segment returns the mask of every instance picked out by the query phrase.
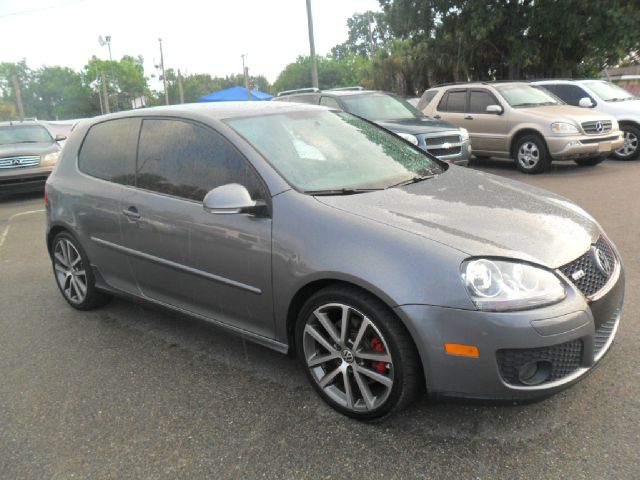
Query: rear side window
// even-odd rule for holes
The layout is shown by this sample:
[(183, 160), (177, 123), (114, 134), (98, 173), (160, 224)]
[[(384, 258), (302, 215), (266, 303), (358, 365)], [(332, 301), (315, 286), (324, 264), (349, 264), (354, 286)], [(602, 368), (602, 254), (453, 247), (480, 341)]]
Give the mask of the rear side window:
[(337, 100), (333, 98), (324, 96), (320, 98), (320, 105), (326, 106), (332, 108), (340, 109), (341, 108)]
[(224, 137), (210, 129), (187, 121), (162, 119), (148, 119), (143, 122), (138, 153), (137, 176), (137, 186), (144, 189), (196, 201), (202, 201), (207, 192), (216, 187), (230, 183), (238, 183), (245, 186), (254, 199), (266, 199), (266, 189), (257, 174), (242, 155)]
[(78, 166), (81, 171), (87, 174), (98, 178), (125, 185), (133, 185), (134, 179), (136, 148), (140, 123), (140, 118), (124, 118), (98, 123), (90, 128), (84, 140), (78, 156)]
[(439, 92), (436, 90), (426, 91), (425, 93), (421, 99), (418, 105), (418, 109), (422, 110), (422, 109), (426, 108), (437, 94)]
[(318, 95), (300, 95), (286, 96), (282, 98), (282, 100), (295, 103), (318, 104)]
[(589, 94), (580, 87), (575, 85), (565, 84), (548, 84), (540, 85), (570, 105), (579, 106), (579, 102), (581, 98), (590, 98), (594, 104), (595, 103)]
[(498, 103), (494, 98), (488, 91), (484, 90), (472, 90), (470, 93), (469, 113), (487, 113), (486, 110), (487, 106), (492, 105), (497, 105)]
[(466, 102), (466, 90), (453, 90), (446, 93), (443, 97), (437, 109), (441, 111), (454, 112), (465, 112)]

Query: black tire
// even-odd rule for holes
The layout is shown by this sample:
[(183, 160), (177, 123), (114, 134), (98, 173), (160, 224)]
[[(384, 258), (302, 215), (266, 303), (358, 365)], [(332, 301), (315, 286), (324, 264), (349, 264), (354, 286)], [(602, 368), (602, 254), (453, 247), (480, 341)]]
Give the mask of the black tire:
[(581, 166), (594, 166), (599, 164), (603, 162), (607, 157), (607, 155), (601, 155), (599, 156), (574, 160), (576, 164), (580, 165)]
[[(639, 158), (640, 154), (640, 129), (638, 126), (631, 124), (620, 124), (620, 130), (625, 134), (625, 145), (620, 149), (611, 153), (614, 159), (627, 161), (628, 160), (635, 160)], [(631, 152), (629, 147), (635, 147)]]
[[(382, 418), (405, 408), (424, 390), (424, 379), (418, 352), (409, 334), (394, 313), (382, 302), (371, 294), (354, 287), (335, 285), (320, 290), (305, 302), (298, 315), (295, 337), (297, 355), (310, 382), (322, 399), (340, 413), (359, 420), (370, 420)], [(317, 329), (329, 343), (333, 341), (327, 330), (322, 329), (314, 312), (327, 308), (338, 308), (338, 305), (350, 307), (348, 324), (351, 333), (347, 342), (333, 345), (340, 356), (313, 367), (307, 364), (309, 353), (304, 351), (310, 344), (319, 345), (307, 332), (307, 326)], [(382, 355), (389, 355), (390, 363), (382, 362), (383, 373), (392, 378), (392, 386), (383, 386), (361, 373), (365, 367), (369, 372), (380, 367), (380, 362), (363, 359), (358, 355), (375, 353), (368, 346), (382, 346)], [(334, 380), (323, 388), (319, 383), (322, 379), (316, 375), (326, 376), (343, 366), (346, 371), (335, 376)], [(384, 394), (379, 393), (373, 398), (380, 401), (379, 405), (372, 404), (370, 409), (363, 392), (367, 390), (371, 399), (372, 388), (384, 388)], [(327, 309), (329, 318), (339, 334), (342, 324), (339, 309), (334, 315)], [(346, 403), (347, 381), (350, 387), (353, 408), (342, 404), (333, 397), (342, 394)], [(375, 328), (368, 326), (358, 342), (358, 335), (351, 341), (355, 329), (359, 333), (366, 317)], [(314, 352), (309, 361), (330, 354), (328, 349)], [(351, 362), (343, 353), (353, 347)], [(364, 379), (368, 381), (364, 388), (360, 383)], [(358, 348), (360, 343), (366, 348)], [(379, 345), (374, 344), (376, 337)]]
[(538, 135), (531, 134), (522, 136), (515, 141), (512, 153), (517, 168), (524, 173), (535, 174), (543, 172), (549, 168), (552, 161), (547, 148), (546, 143), (543, 138)]
[[(66, 232), (61, 232), (53, 239), (51, 250), (51, 256), (54, 278), (62, 296), (74, 309), (85, 311), (97, 308), (105, 304), (111, 300), (112, 296), (95, 288), (95, 278), (88, 258), (85, 251), (77, 240), (70, 234)], [(62, 263), (57, 255), (59, 252), (58, 247), (62, 248), (66, 241), (71, 244), (80, 257), (79, 268), (77, 271), (82, 271), (84, 276), (85, 292), (82, 298), (77, 292), (78, 287), (74, 287), (76, 290), (76, 299), (71, 293), (72, 289), (71, 285), (66, 291), (61, 283), (69, 285), (70, 281), (66, 280), (63, 283), (60, 279)], [(68, 280), (69, 275), (65, 276)]]

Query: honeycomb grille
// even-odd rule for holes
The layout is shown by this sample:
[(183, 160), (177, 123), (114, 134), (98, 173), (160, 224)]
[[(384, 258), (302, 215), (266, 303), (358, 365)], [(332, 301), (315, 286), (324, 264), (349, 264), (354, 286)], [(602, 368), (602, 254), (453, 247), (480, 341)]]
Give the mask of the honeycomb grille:
[(583, 351), (583, 344), (581, 340), (577, 339), (572, 341), (549, 347), (526, 349), (508, 349), (498, 350), (496, 354), (498, 365), (502, 376), (506, 383), (521, 386), (523, 385), (518, 378), (519, 369), (524, 365), (532, 361), (549, 361), (552, 365), (550, 377), (542, 384), (555, 381), (561, 379), (577, 370), (581, 366)]
[[(611, 276), (614, 270), (616, 259), (612, 249), (604, 239), (600, 237), (593, 247), (583, 255), (575, 260), (563, 266), (558, 269), (586, 296), (591, 296), (603, 288)], [(596, 251), (600, 251), (602, 263), (608, 263), (610, 267), (609, 272), (605, 273), (596, 263)]]
[(611, 317), (611, 318), (597, 328), (594, 335), (594, 356), (597, 357), (605, 346), (613, 333), (620, 314), (620, 308), (618, 308)]

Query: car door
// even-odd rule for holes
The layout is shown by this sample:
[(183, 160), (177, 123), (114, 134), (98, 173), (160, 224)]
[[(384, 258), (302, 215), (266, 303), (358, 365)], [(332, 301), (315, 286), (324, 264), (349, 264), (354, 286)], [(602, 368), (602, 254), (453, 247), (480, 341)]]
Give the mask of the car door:
[(466, 112), (467, 96), (467, 89), (451, 89), (444, 93), (437, 106), (434, 114), (434, 118), (444, 120), (457, 126), (467, 128)]
[(137, 156), (136, 189), (123, 200), (125, 207), (121, 222), (125, 246), (128, 250), (132, 270), (144, 296), (157, 302), (268, 337), (274, 337), (271, 276), (271, 216), (256, 217), (244, 214), (216, 214), (205, 211), (202, 204), (205, 194), (213, 188), (231, 183), (239, 183), (247, 188), (254, 199), (271, 202), (267, 188), (251, 165), (228, 140), (211, 128), (185, 120), (170, 118), (146, 118), (142, 123)]
[[(90, 128), (84, 138), (78, 157), (78, 169), (85, 178), (77, 182), (70, 182), (68, 188), (70, 192), (75, 192), (75, 220), (78, 234), (82, 236), (82, 243), (97, 270), (105, 282), (115, 289), (134, 294), (140, 293), (129, 266), (127, 256), (121, 251), (122, 238), (120, 226), (122, 208), (121, 201), (131, 189), (134, 181), (135, 161), (138, 136), (141, 118), (123, 118), (97, 123)], [(89, 187), (80, 189), (80, 185)]]
[[(493, 94), (489, 90), (481, 88), (474, 88), (469, 91), (468, 103), (465, 127), (469, 131), (472, 144), (474, 150), (485, 152), (503, 152), (508, 151), (508, 123), (504, 112), (504, 108)], [(487, 107), (491, 105), (497, 105), (503, 108), (502, 114), (487, 112)]]

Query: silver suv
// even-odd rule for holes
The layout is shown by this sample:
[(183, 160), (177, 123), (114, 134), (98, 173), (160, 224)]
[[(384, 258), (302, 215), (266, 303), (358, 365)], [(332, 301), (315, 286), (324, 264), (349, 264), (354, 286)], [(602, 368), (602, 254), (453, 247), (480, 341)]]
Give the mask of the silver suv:
[(616, 120), (606, 113), (590, 111), (567, 105), (544, 88), (533, 86), (526, 82), (501, 82), (487, 83), (477, 82), (446, 85), (427, 90), (424, 94), (418, 107), (426, 114), (437, 119), (442, 119), (468, 130), (475, 156), (480, 159), (490, 157), (513, 158), (518, 168), (525, 173), (539, 173), (548, 168), (553, 160), (572, 160), (581, 165), (591, 166), (599, 164), (613, 151), (623, 146), (624, 141)]
[(136, 298), (201, 319), (282, 353), (295, 351), (313, 387), (335, 410), (360, 419), (378, 418), (401, 408), (426, 389), (429, 394), (486, 398), (531, 399), (550, 395), (582, 378), (606, 353), (616, 333), (623, 301), (624, 272), (618, 251), (590, 215), (561, 197), (521, 184), (441, 162), (384, 129), (351, 114), (316, 106), (274, 102), (243, 102), (239, 104), (196, 104), (125, 112), (81, 123), (68, 139), (59, 164), (47, 183), (47, 242), (56, 283), (67, 302), (79, 311), (99, 307), (113, 294)]

